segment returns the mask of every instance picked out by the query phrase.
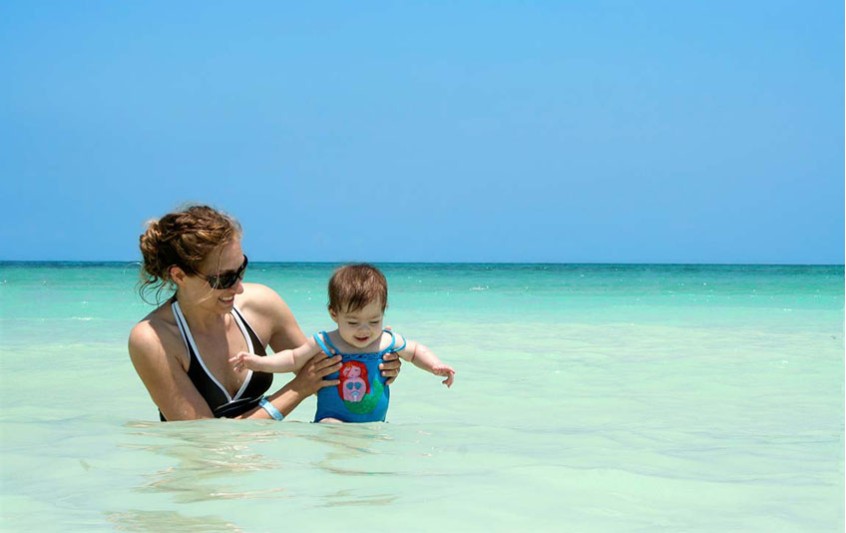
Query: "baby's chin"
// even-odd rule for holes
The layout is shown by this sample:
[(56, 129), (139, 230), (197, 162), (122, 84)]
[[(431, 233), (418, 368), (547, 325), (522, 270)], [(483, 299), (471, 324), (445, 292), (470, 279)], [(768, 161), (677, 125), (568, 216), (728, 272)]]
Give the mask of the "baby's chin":
[(352, 336), (354, 337), (344, 338), (345, 342), (350, 345), (356, 348), (361, 349), (367, 348), (380, 340), (380, 336), (374, 336), (362, 337)]

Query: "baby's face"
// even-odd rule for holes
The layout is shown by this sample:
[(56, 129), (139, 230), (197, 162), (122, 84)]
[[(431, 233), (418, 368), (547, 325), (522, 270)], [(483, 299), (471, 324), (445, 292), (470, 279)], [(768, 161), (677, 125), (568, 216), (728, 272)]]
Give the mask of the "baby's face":
[(381, 338), (383, 327), (383, 313), (380, 300), (368, 304), (361, 309), (350, 312), (339, 312), (329, 311), (333, 319), (337, 324), (340, 336), (347, 344), (359, 349), (364, 349), (376, 342), (378, 347), (378, 342)]

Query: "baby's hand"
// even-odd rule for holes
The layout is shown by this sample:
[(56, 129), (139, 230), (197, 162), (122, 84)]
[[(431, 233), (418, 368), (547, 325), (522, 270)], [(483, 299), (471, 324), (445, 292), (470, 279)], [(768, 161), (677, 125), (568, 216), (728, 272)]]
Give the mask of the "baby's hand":
[(259, 357), (255, 355), (247, 352), (241, 352), (236, 355), (229, 358), (229, 362), (233, 364), (234, 369), (239, 372), (246, 368), (246, 369), (255, 370), (254, 362)]
[(454, 380), (455, 371), (449, 366), (444, 364), (438, 364), (433, 367), (432, 372), (433, 374), (441, 376), (448, 376), (442, 383), (446, 385), (449, 388), (452, 384)]

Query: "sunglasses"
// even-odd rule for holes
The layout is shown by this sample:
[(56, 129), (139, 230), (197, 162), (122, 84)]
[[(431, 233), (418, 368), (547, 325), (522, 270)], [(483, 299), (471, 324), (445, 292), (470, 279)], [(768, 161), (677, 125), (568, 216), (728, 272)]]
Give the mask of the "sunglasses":
[(248, 259), (245, 254), (243, 264), (236, 270), (210, 276), (206, 276), (199, 273), (196, 275), (207, 281), (212, 289), (228, 289), (234, 286), (239, 280), (243, 279), (244, 273), (248, 265)]

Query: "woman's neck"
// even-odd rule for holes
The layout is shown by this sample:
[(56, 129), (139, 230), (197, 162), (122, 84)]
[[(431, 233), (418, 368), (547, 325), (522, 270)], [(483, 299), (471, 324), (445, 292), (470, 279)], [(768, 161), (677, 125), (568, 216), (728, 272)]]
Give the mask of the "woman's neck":
[(174, 296), (189, 326), (193, 333), (205, 333), (218, 330), (226, 325), (225, 318), (228, 313), (224, 313), (207, 309), (200, 303), (181, 297), (179, 293)]

